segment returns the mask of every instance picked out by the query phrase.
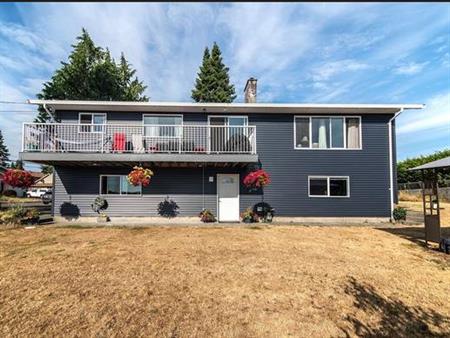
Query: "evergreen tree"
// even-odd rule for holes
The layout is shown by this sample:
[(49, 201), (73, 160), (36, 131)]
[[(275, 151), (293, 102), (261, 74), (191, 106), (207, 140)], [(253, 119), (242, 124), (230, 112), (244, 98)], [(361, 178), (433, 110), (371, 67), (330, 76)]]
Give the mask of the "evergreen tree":
[[(82, 28), (82, 34), (78, 37), (67, 62), (61, 62), (62, 65), (60, 69), (56, 70), (50, 81), (46, 82), (41, 92), (36, 96), (40, 99), (93, 100), (142, 101), (148, 101), (148, 97), (143, 94), (146, 88), (143, 83), (135, 76), (136, 70), (134, 70), (122, 54), (120, 62), (117, 64), (111, 56), (109, 50), (96, 46), (86, 30)], [(52, 117), (40, 106), (38, 115), (34, 122), (45, 122)]]
[(23, 170), (24, 169), (23, 162), (22, 160), (18, 160), (15, 162), (11, 162), (10, 168), (11, 167), (13, 169), (19, 169)]
[(210, 54), (207, 46), (204, 51), (203, 60), (198, 72), (195, 87), (192, 91), (191, 98), (196, 102), (208, 102), (209, 96), (209, 87), (212, 82), (212, 72), (210, 66)]
[(53, 173), (53, 166), (47, 165), (42, 165), (41, 168), (41, 173), (46, 174)]
[(9, 159), (9, 152), (4, 140), (1, 130), (0, 131), (0, 165), (5, 166), (6, 166), (7, 162)]
[(214, 42), (213, 47), (210, 54), (208, 48), (205, 48), (202, 64), (200, 67), (196, 81), (195, 87), (192, 91), (192, 99), (196, 102), (206, 102), (231, 103), (236, 98), (234, 86), (230, 82), (228, 73), (230, 69), (224, 65), (219, 46)]

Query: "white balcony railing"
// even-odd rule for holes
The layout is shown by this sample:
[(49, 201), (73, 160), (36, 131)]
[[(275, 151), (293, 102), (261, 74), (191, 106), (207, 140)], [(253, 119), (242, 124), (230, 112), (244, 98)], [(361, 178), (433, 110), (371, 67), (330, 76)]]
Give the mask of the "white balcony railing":
[(27, 152), (75, 152), (98, 153), (181, 153), (214, 154), (256, 154), (256, 126), (222, 126), (200, 125), (165, 125), (89, 124), (43, 123), (24, 123), (23, 128), (23, 136), (22, 151)]

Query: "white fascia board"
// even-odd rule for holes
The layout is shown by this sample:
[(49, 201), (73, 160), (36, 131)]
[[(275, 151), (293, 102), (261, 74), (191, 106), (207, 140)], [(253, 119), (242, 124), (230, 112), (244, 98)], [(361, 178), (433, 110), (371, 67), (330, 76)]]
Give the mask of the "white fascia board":
[(70, 110), (121, 111), (126, 112), (139, 111), (177, 112), (181, 113), (185, 112), (230, 113), (322, 113), (326, 112), (331, 114), (344, 112), (355, 113), (394, 113), (402, 109), (420, 109), (424, 108), (424, 104), (311, 104), (307, 103), (295, 104), (261, 103), (203, 103), (181, 102), (135, 102), (113, 101), (85, 101), (63, 100), (28, 100), (28, 104), (40, 105), (44, 104), (57, 110)]

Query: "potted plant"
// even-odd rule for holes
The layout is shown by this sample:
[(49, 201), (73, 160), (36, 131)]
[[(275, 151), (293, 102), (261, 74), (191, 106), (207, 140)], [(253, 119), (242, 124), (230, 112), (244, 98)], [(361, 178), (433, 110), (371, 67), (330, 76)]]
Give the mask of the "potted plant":
[(102, 212), (100, 212), (98, 217), (97, 218), (97, 222), (100, 223), (105, 223), (110, 221), (110, 219), (107, 215), (106, 213)]
[(99, 215), (97, 218), (97, 222), (100, 223), (104, 223), (110, 221), (109, 217), (103, 211), (107, 209), (108, 205), (107, 201), (102, 197), (98, 196), (99, 197), (96, 197), (93, 204), (91, 204), (91, 208)]
[(203, 209), (199, 214), (199, 216), (202, 222), (207, 223), (217, 222), (216, 221), (216, 219), (213, 213), (208, 209)]
[(141, 167), (139, 166), (135, 166), (132, 171), (128, 174), (127, 178), (128, 182), (134, 186), (142, 185), (144, 187), (149, 185), (150, 183), (151, 178), (154, 174), (153, 173), (150, 169)]
[(263, 188), (266, 186), (271, 182), (269, 174), (264, 170), (263, 169), (259, 169), (251, 172), (244, 178), (243, 182), (246, 187), (250, 189), (255, 189)]
[(245, 223), (251, 223), (256, 222), (258, 221), (258, 217), (253, 211), (251, 207), (248, 207), (241, 215), (242, 221)]
[(35, 208), (31, 208), (33, 209), (28, 209), (25, 213), (25, 215), (23, 221), (24, 222), (29, 225), (33, 225), (38, 223), (39, 221), (39, 211)]
[(253, 208), (253, 212), (257, 215), (260, 220), (265, 223), (269, 223), (272, 222), (274, 216), (275, 210), (268, 203), (264, 202), (260, 202), (260, 203), (255, 204)]

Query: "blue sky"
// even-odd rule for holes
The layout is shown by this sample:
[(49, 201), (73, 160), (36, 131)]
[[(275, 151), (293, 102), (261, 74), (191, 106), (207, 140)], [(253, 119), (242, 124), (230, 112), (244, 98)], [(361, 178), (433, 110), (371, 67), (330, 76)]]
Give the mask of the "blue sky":
[[(214, 40), (220, 45), (238, 94), (237, 103), (243, 100), (242, 92), (247, 78), (251, 76), (258, 78), (258, 102), (362, 103), (424, 103), (428, 106), (423, 111), (409, 111), (398, 117), (398, 159), (433, 152), (450, 146), (450, 5), (445, 3), (379, 4), (310, 3), (306, 4), (237, 4), (193, 3), (186, 4), (142, 3), (123, 3), (0, 3), (0, 101), (21, 101), (34, 97), (62, 60), (66, 60), (71, 48), (82, 27), (87, 29), (97, 44), (110, 49), (116, 58), (122, 50), (137, 70), (138, 76), (149, 86), (147, 94), (155, 101), (190, 101), (190, 94), (205, 46), (211, 46)], [(13, 158), (17, 158), (20, 147), (21, 123), (34, 119), (35, 113), (20, 110), (34, 110), (31, 106), (0, 104), (0, 125)]]

